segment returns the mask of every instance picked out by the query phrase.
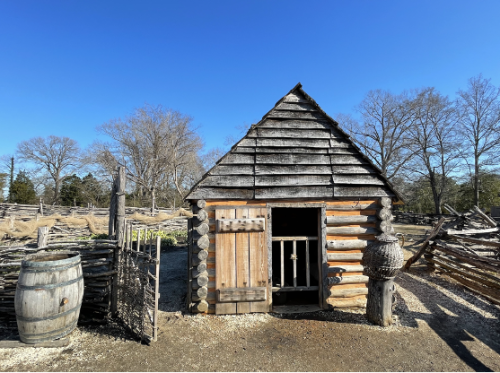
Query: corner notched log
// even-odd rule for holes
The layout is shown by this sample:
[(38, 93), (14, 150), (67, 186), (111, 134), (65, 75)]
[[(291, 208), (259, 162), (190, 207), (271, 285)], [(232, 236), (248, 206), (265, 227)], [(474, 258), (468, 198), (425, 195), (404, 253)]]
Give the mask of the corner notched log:
[(368, 286), (368, 296), (366, 310), (367, 319), (373, 323), (382, 326), (388, 326), (392, 324), (392, 310), (394, 287), (394, 280), (379, 280), (369, 279)]

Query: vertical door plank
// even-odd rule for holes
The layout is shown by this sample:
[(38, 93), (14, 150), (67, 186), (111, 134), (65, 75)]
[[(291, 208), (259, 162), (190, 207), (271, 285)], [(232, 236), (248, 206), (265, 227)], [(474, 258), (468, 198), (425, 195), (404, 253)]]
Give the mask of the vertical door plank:
[[(237, 272), (236, 272), (237, 288), (243, 288), (250, 287), (250, 265), (249, 258), (250, 254), (249, 247), (249, 236), (248, 232), (243, 232), (239, 233), (236, 233), (236, 254)], [(250, 307), (250, 302), (238, 302), (236, 306), (237, 308), (237, 313), (247, 313), (251, 312)], [(236, 209), (236, 218), (249, 218), (249, 209)]]
[[(266, 241), (266, 231), (263, 232), (253, 232), (249, 233), (250, 249), (250, 287), (267, 287), (267, 298), (272, 297), (267, 283), (268, 273), (268, 257)], [(250, 306), (251, 312), (269, 312), (270, 309), (269, 304), (269, 300), (256, 302), (251, 302)], [(249, 218), (266, 217), (267, 209), (263, 208), (261, 209), (249, 209)], [(267, 231), (267, 221), (266, 223), (266, 229)]]
[[(236, 287), (236, 256), (235, 233), (216, 233), (216, 289)], [(236, 314), (236, 303), (216, 303), (216, 314)], [(235, 219), (235, 209), (223, 209), (221, 210), (216, 210), (216, 219)]]

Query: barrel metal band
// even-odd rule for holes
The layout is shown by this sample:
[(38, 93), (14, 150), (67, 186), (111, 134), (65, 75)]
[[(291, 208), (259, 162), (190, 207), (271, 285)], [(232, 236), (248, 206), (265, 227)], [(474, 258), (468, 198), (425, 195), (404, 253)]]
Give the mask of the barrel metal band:
[(73, 284), (83, 279), (83, 278), (82, 274), (81, 276), (72, 280), (60, 283), (54, 284), (38, 285), (30, 286), (24, 285), (17, 283), (17, 287), (22, 290), (37, 290), (52, 289), (64, 286)]
[(32, 334), (24, 333), (20, 332), (19, 334), (24, 337), (30, 338), (31, 337), (39, 337), (50, 336), (55, 333), (60, 333), (72, 328), (76, 326), (78, 320), (76, 320), (70, 324), (58, 329), (43, 333), (30, 333)]
[(77, 306), (67, 311), (53, 315), (44, 317), (30, 317), (32, 318), (22, 316), (17, 314), (16, 315), (17, 320), (32, 322), (51, 320), (67, 315), (71, 313), (79, 310), (82, 304), (82, 302), (80, 302)]
[(81, 264), (81, 261), (78, 261), (78, 262), (64, 266), (51, 268), (43, 269), (43, 267), (35, 267), (23, 265), (22, 264), (23, 272), (28, 273), (33, 273), (52, 272), (61, 271), (75, 267)]

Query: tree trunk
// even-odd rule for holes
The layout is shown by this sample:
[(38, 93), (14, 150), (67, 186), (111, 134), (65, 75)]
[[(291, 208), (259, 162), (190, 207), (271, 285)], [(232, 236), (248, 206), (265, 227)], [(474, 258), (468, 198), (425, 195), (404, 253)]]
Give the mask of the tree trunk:
[(375, 280), (370, 278), (368, 284), (368, 293), (366, 311), (367, 319), (373, 323), (382, 326), (388, 326), (392, 324), (392, 310), (394, 287), (394, 279), (386, 280)]
[(477, 154), (475, 156), (475, 165), (474, 184), (474, 205), (479, 207), (480, 209), (479, 200), (479, 158)]
[(12, 187), (14, 179), (14, 157), (11, 157), (10, 175), (9, 194), (9, 195), (8, 199), (11, 204), (12, 202)]

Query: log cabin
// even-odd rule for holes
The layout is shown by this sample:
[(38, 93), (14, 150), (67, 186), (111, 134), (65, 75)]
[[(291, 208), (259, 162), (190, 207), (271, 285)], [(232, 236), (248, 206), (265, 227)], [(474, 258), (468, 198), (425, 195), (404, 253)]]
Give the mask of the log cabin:
[(252, 125), (247, 134), (202, 177), (186, 196), (195, 214), (189, 221), (188, 307), (191, 312), (202, 313), (229, 314), (261, 312), (302, 312), (334, 308), (366, 306), (368, 277), (363, 274), (363, 250), (381, 233), (392, 233), (392, 204), (401, 201), (401, 197), (382, 173), (339, 126), (303, 89), (300, 82), (287, 94), (256, 124)]

